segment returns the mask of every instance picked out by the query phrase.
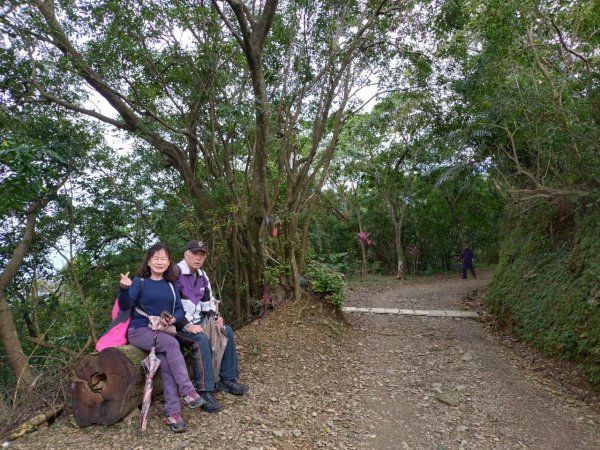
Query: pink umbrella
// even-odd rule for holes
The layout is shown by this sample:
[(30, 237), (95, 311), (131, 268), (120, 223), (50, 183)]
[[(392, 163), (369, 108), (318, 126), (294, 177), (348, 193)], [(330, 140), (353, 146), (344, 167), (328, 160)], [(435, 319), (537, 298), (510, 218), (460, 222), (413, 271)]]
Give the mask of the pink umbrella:
[(155, 350), (157, 332), (155, 331), (154, 345), (152, 347), (147, 357), (142, 362), (146, 376), (145, 384), (143, 392), (142, 407), (141, 406), (140, 423), (141, 431), (144, 432), (147, 427), (147, 416), (150, 408), (153, 385), (153, 378), (160, 365), (160, 361), (156, 355)]

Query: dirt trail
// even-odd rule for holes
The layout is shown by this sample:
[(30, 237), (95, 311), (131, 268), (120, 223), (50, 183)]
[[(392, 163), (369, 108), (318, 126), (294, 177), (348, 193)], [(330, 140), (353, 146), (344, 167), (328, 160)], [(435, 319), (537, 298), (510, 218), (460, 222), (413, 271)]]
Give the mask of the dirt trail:
[[(600, 414), (565, 391), (553, 381), (536, 372), (527, 360), (506, 346), (482, 323), (470, 320), (449, 318), (371, 315), (353, 319), (359, 332), (357, 359), (368, 362), (359, 378), (364, 380), (371, 393), (365, 425), (369, 434), (362, 442), (363, 447), (382, 449), (404, 448), (417, 449), (600, 449)], [(455, 277), (442, 279), (432, 284), (425, 278), (414, 284), (384, 289), (370, 296), (355, 296), (351, 306), (372, 306), (394, 308), (435, 309), (461, 309), (461, 297), (469, 290), (485, 286), (491, 274), (482, 272), (479, 280), (465, 280)]]
[[(226, 407), (218, 415), (187, 409), (181, 411), (191, 430), (175, 436), (162, 422), (162, 398), (155, 399), (146, 436), (139, 435), (136, 416), (111, 427), (91, 427), (79, 431), (66, 416), (52, 426), (11, 443), (9, 448), (62, 449), (140, 449), (144, 448), (191, 449), (444, 449), (526, 449), (555, 450), (600, 448), (600, 411), (589, 406), (542, 373), (529, 359), (508, 346), (485, 323), (467, 319), (363, 314), (346, 315), (349, 325), (342, 325), (319, 306), (307, 301), (285, 305), (265, 320), (248, 326), (236, 333), (240, 356), (241, 380), (251, 385), (251, 392), (243, 397), (216, 394)], [(374, 286), (361, 286), (350, 290), (348, 305), (413, 309), (462, 309), (461, 296), (487, 284), (490, 274), (482, 272), (477, 280), (462, 280), (457, 277), (425, 277), (402, 283), (391, 278)]]

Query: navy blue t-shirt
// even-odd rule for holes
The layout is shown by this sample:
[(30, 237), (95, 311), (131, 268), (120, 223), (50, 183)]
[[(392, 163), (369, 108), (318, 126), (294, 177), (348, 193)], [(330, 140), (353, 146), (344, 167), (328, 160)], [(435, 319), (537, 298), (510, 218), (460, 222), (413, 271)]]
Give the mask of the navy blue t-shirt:
[[(142, 284), (142, 278), (136, 277), (132, 280), (132, 284), (128, 289), (120, 288), (118, 299), (120, 308), (124, 310), (131, 308), (135, 305), (137, 300), (137, 305), (149, 315), (159, 316), (163, 311), (167, 311), (173, 314), (178, 322), (184, 318), (184, 312), (178, 290), (174, 285), (172, 291), (170, 283), (165, 280), (153, 280), (145, 277)], [(130, 328), (147, 327), (149, 322), (148, 318), (133, 311)]]

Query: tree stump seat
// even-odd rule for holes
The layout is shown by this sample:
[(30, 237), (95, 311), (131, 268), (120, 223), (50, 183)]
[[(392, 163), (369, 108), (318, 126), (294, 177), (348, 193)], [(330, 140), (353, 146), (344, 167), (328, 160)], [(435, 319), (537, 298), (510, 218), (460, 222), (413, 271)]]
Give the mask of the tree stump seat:
[[(73, 404), (73, 415), (78, 425), (83, 428), (93, 425), (111, 425), (117, 422), (141, 404), (145, 380), (145, 376), (142, 361), (148, 353), (130, 345), (107, 348), (99, 352), (92, 353), (83, 358), (74, 370), (71, 385)], [(154, 376), (153, 396), (159, 395), (163, 389), (160, 371)]]

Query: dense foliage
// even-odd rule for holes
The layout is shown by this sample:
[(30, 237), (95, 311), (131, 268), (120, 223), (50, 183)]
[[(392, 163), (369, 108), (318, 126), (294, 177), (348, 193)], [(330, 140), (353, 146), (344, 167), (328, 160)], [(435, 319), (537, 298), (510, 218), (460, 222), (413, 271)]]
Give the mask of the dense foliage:
[(580, 363), (597, 386), (600, 382), (598, 367), (600, 358), (597, 290), (598, 286), (597, 225), (600, 220), (600, 56), (598, 52), (600, 19), (598, 2), (522, 1), (491, 1), (483, 5), (479, 2), (456, 1), (447, 3), (442, 30), (450, 31), (449, 53), (462, 55), (464, 76), (455, 82), (456, 91), (462, 95), (464, 102), (457, 111), (468, 111), (471, 127), (480, 130), (484, 138), (478, 146), (478, 151), (493, 158), (500, 188), (509, 195), (510, 221), (502, 247), (501, 259), (488, 294), (488, 300), (503, 321), (521, 336), (551, 354)]

